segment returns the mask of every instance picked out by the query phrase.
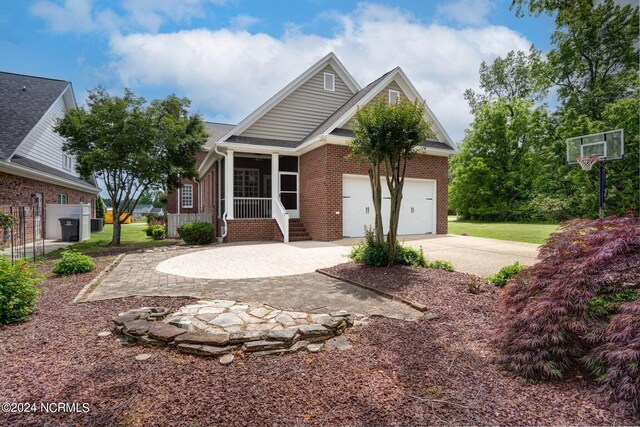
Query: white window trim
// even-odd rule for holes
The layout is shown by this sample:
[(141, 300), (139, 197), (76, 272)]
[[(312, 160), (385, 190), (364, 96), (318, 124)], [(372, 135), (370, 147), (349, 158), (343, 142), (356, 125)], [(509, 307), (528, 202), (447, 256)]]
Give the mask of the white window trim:
[[(68, 204), (68, 195), (63, 193), (59, 193), (58, 196), (58, 204), (59, 204), (63, 205)], [(64, 198), (64, 203), (61, 203), (61, 200), (63, 196)]]
[[(193, 191), (193, 185), (191, 184), (186, 184), (182, 187), (180, 202), (182, 208), (193, 208), (193, 200), (194, 196)], [(190, 187), (191, 191), (190, 198), (190, 202), (189, 204), (185, 204), (185, 194), (184, 189), (185, 189)]]
[[(324, 90), (334, 92), (335, 90), (335, 74), (325, 72), (324, 75)], [(327, 84), (327, 76), (331, 76), (331, 83), (332, 83), (331, 87), (328, 87)]]
[(67, 154), (64, 154), (63, 152), (63, 169), (70, 171), (72, 170), (73, 165), (73, 161), (72, 157)]
[(400, 99), (400, 92), (396, 90), (390, 89), (388, 91), (388, 101), (390, 106), (392, 103), (392, 93), (395, 94), (396, 100), (395, 102), (398, 102)]

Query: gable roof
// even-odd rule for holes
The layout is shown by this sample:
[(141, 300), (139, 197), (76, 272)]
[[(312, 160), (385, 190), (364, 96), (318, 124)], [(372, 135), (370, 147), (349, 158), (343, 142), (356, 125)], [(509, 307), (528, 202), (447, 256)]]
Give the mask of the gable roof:
[(337, 110), (323, 122), (306, 137), (300, 143), (322, 134), (338, 120), (343, 116), (364, 97), (370, 92), (388, 75), (389, 75), (393, 70), (384, 74), (359, 91), (350, 99)]
[(9, 158), (31, 130), (71, 83), (67, 81), (30, 76), (4, 72), (0, 72), (0, 160)]
[(233, 135), (239, 135), (262, 117), (269, 111), (313, 76), (328, 64), (332, 65), (337, 74), (341, 77), (344, 82), (353, 93), (357, 93), (360, 89), (359, 85), (346, 69), (333, 52), (331, 52), (317, 62), (294, 80), (282, 89), (249, 115), (223, 136), (220, 140), (225, 141)]
[[(323, 127), (322, 131), (310, 136), (306, 139), (322, 134), (330, 134), (337, 128), (339, 128), (348, 122), (355, 114), (358, 108), (362, 107), (368, 103), (386, 87), (392, 82), (396, 81), (406, 95), (415, 99), (424, 104), (425, 108), (425, 118), (433, 122), (434, 128), (438, 139), (436, 142), (444, 143), (449, 149), (456, 151), (456, 146), (455, 144), (428, 105), (400, 67), (396, 68), (385, 74), (366, 87), (373, 86), (355, 102), (348, 106), (346, 105), (329, 118)], [(332, 118), (332, 122), (328, 121)]]
[(215, 122), (205, 122), (204, 125), (209, 134), (209, 137), (206, 143), (204, 144), (203, 149), (207, 151), (211, 149), (216, 142), (223, 136), (236, 126), (232, 124), (219, 123)]

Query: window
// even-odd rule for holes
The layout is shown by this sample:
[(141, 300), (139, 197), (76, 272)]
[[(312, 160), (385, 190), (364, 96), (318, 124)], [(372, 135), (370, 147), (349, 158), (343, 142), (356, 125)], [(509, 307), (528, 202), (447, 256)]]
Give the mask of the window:
[(67, 194), (58, 194), (58, 204), (67, 204)]
[(335, 75), (331, 73), (324, 73), (324, 90), (331, 91), (335, 91)]
[(389, 90), (388, 93), (389, 104), (393, 104), (397, 102), (400, 98), (400, 92), (395, 90)]
[(189, 184), (182, 186), (181, 192), (182, 206), (184, 208), (192, 208), (193, 206), (193, 185)]
[(82, 196), (80, 196), (79, 201), (79, 203), (84, 203), (84, 197)]
[(67, 170), (72, 170), (72, 166), (73, 160), (72, 162), (72, 157), (66, 154), (63, 154), (63, 168)]
[(259, 197), (259, 169), (234, 169), (234, 197)]

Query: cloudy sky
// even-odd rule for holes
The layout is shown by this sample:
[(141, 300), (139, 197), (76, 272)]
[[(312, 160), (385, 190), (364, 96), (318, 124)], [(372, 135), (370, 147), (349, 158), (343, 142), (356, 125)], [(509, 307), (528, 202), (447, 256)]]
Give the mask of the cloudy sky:
[(83, 102), (87, 90), (101, 84), (113, 93), (121, 93), (125, 86), (150, 99), (173, 93), (190, 98), (194, 109), (211, 121), (236, 123), (328, 52), (334, 51), (362, 87), (397, 65), (403, 68), (455, 141), (460, 141), (471, 118), (463, 95), (465, 88), (477, 88), (479, 65), (511, 50), (527, 50), (532, 43), (544, 51), (548, 49), (553, 23), (549, 17), (515, 18), (509, 8), (510, 0), (444, 0), (361, 2), (345, 0), (252, 1), (234, 0), (134, 0), (110, 1), (88, 0), (3, 1), (0, 19), (0, 70), (70, 80), (79, 102)]

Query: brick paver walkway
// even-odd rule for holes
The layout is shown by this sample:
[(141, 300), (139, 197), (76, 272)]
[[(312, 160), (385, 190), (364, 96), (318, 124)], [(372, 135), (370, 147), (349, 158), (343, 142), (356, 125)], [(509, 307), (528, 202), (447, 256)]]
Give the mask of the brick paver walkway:
[(85, 299), (92, 301), (132, 296), (186, 296), (211, 299), (229, 299), (251, 303), (265, 303), (281, 309), (317, 312), (325, 312), (345, 309), (353, 314), (376, 315), (404, 319), (414, 319), (420, 316), (420, 312), (400, 302), (389, 299), (362, 288), (316, 273), (274, 277), (228, 280), (199, 279), (162, 273), (155, 269), (156, 265), (167, 259), (202, 249), (176, 249), (170, 250), (128, 254), (121, 261)]

